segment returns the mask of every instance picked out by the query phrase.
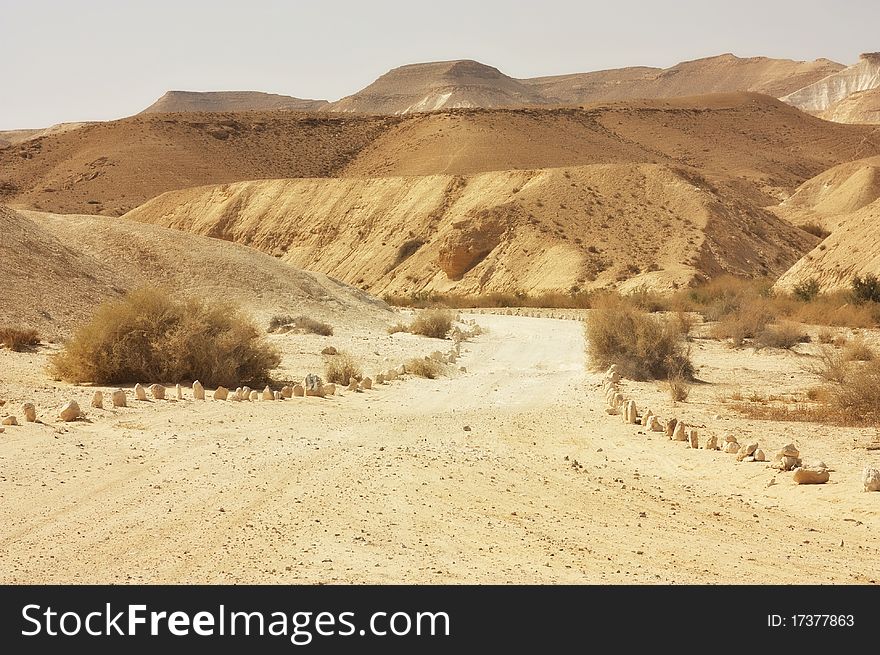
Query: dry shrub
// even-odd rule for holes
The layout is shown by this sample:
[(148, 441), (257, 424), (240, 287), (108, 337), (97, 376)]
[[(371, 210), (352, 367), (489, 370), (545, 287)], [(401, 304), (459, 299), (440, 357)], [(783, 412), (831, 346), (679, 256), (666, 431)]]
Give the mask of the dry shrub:
[(276, 315), (270, 320), (268, 332), (291, 331), (298, 331), (304, 333), (311, 333), (323, 336), (333, 336), (333, 328), (329, 324), (304, 316), (293, 317), (289, 315)]
[(807, 371), (816, 375), (828, 382), (843, 382), (847, 374), (847, 368), (846, 361), (842, 353), (839, 353), (830, 347), (823, 347), (817, 356), (817, 361), (807, 367)]
[(221, 302), (210, 302), (193, 299), (176, 300), (158, 290), (142, 289), (129, 294), (121, 300), (107, 302), (99, 307), (91, 321), (79, 328), (51, 364), (55, 374), (67, 381), (112, 384), (140, 381), (158, 381), (199, 380), (207, 386), (221, 385), (234, 387), (242, 383), (257, 383), (267, 380), (269, 372), (281, 362), (279, 353), (262, 339), (256, 327), (233, 305)]
[(777, 325), (768, 326), (755, 336), (754, 341), (756, 348), (770, 348), (789, 349), (798, 344), (809, 341), (809, 337), (804, 332), (797, 324), (788, 322)]
[(410, 360), (405, 363), (406, 372), (410, 374), (425, 378), (432, 379), (439, 377), (443, 370), (443, 365), (438, 361), (425, 357), (427, 358), (415, 358)]
[(686, 401), (689, 395), (690, 388), (687, 382), (687, 378), (679, 372), (675, 372), (668, 377), (668, 385), (671, 399), (675, 402), (681, 402)]
[(680, 375), (688, 379), (692, 378), (694, 369), (679, 327), (674, 320), (651, 316), (619, 300), (607, 298), (587, 315), (586, 324), (588, 354), (596, 366), (603, 368), (615, 363), (620, 367), (622, 374), (633, 379), (668, 378), (672, 375)]
[(797, 226), (804, 231), (820, 238), (820, 239), (824, 239), (830, 235), (830, 232), (818, 223), (814, 221), (811, 221)]
[(880, 361), (875, 360), (868, 362), (849, 366), (842, 380), (832, 387), (830, 391), (831, 397), (828, 403), (834, 411), (838, 412), (845, 421), (868, 425), (880, 425)]
[(409, 332), (410, 328), (408, 325), (401, 322), (399, 322), (389, 326), (387, 330), (388, 334), (392, 334), (404, 332)]
[(18, 352), (22, 352), (35, 346), (40, 343), (40, 338), (38, 332), (33, 329), (20, 329), (7, 326), (0, 327), (0, 344), (13, 351)]
[(483, 294), (463, 294), (432, 292), (416, 292), (408, 295), (396, 294), (385, 295), (384, 299), (388, 304), (401, 307), (424, 308), (447, 308), (451, 309), (474, 308), (500, 308), (523, 307), (541, 308), (584, 309), (591, 307), (595, 293), (590, 291), (573, 290), (569, 292), (554, 291), (531, 294), (523, 292), (491, 292)]
[(818, 342), (822, 344), (830, 344), (834, 342), (835, 338), (835, 334), (831, 329), (827, 328), (822, 328), (818, 331), (817, 338)]
[(413, 321), (409, 329), (411, 333), (434, 338), (445, 338), (451, 329), (453, 324), (454, 316), (450, 311), (439, 309), (431, 309), (427, 310), (422, 310)]
[(873, 350), (863, 339), (859, 337), (852, 340), (845, 345), (842, 352), (843, 358), (847, 361), (870, 361), (875, 358), (875, 354)]
[(362, 369), (355, 358), (347, 352), (339, 351), (336, 355), (328, 356), (325, 361), (325, 379), (329, 382), (348, 386), (352, 379), (360, 380), (363, 375)]
[(715, 338), (722, 339), (731, 339), (735, 347), (741, 346), (746, 339), (752, 339), (765, 330), (774, 318), (770, 313), (766, 303), (756, 301), (752, 304), (746, 305), (734, 312), (729, 313), (710, 329), (710, 335)]

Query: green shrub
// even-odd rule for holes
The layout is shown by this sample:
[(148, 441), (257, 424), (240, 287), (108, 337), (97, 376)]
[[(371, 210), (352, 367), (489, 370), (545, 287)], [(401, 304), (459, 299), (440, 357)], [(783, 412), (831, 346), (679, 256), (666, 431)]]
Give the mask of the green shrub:
[(869, 302), (880, 303), (880, 280), (874, 274), (867, 274), (863, 277), (859, 276), (855, 276), (852, 281), (852, 293), (854, 301), (859, 304)]

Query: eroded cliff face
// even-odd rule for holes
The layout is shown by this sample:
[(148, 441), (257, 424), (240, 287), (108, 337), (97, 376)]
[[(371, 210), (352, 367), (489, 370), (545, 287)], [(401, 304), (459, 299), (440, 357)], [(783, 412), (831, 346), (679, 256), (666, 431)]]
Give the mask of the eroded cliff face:
[(837, 102), (818, 115), (826, 120), (842, 123), (861, 124), (880, 124), (880, 87), (855, 93)]
[(804, 111), (816, 113), (824, 111), (834, 104), (850, 96), (855, 93), (880, 87), (880, 53), (866, 53), (861, 55), (859, 62), (800, 89), (781, 98), (784, 101)]

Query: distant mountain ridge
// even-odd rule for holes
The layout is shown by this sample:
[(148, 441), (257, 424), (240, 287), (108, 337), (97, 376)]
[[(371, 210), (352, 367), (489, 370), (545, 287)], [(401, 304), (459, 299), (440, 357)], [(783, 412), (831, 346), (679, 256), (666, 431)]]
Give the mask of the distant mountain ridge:
[(309, 111), (319, 110), (329, 103), (323, 100), (302, 99), (290, 96), (251, 91), (218, 91), (204, 92), (171, 90), (167, 92), (155, 102), (139, 113), (221, 112), (286, 110)]

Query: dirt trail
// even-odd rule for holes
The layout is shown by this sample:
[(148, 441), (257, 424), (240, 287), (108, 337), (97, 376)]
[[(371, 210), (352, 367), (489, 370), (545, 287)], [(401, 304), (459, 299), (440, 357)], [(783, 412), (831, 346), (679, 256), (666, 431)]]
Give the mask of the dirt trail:
[(53, 434), (44, 426), (25, 426), (0, 438), (0, 582), (68, 582), (523, 582), (876, 582), (880, 548), (880, 515), (874, 494), (861, 494), (846, 443), (837, 452), (831, 485), (799, 488), (761, 464), (738, 464), (722, 453), (688, 450), (661, 437), (643, 434), (604, 413), (598, 375), (584, 370), (582, 323), (557, 319), (475, 315), (487, 332), (466, 344), (459, 363), (468, 372), (437, 380), (405, 379), (365, 393), (267, 403), (158, 403), (111, 412), (92, 411), (90, 420)]

